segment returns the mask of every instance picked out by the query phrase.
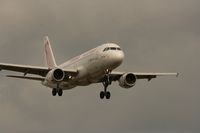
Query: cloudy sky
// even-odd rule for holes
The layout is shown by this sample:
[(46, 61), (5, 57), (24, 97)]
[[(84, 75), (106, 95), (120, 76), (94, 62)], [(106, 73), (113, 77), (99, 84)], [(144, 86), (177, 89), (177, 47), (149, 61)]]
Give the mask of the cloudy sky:
[(199, 59), (200, 55), (200, 0), (194, 0), (120, 0), (55, 0), (0, 0), (0, 62), (45, 66), (43, 51), (43, 37), (49, 35), (53, 47), (58, 65), (70, 58), (106, 42), (114, 42), (120, 45), (126, 54), (126, 57), (122, 65), (118, 70), (128, 71), (151, 72), (180, 72), (180, 78), (170, 77), (163, 77), (147, 82), (146, 80), (138, 81), (135, 87), (128, 90), (123, 89), (119, 87), (117, 82), (108, 88), (112, 94), (111, 100), (99, 100), (99, 92), (103, 89), (101, 84), (93, 85), (86, 87), (78, 87), (73, 90), (65, 91), (63, 97), (51, 97), (51, 90), (34, 81), (18, 80), (3, 77), (10, 72), (4, 71), (0, 73), (0, 132), (8, 133), (12, 132), (21, 133), (33, 133), (37, 132), (48, 133), (58, 132), (62, 133), (66, 132), (99, 133), (103, 132), (108, 133), (161, 133), (199, 133), (200, 129), (199, 125), (200, 121), (200, 102), (199, 73), (200, 63)]

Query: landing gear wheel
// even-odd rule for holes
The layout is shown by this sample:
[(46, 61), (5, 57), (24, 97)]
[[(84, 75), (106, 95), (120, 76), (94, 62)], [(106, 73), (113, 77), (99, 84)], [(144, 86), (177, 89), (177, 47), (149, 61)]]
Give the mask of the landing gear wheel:
[(111, 95), (111, 93), (109, 91), (105, 93), (106, 97), (106, 99), (110, 99)]
[(62, 96), (63, 92), (63, 90), (61, 89), (58, 90), (58, 95), (61, 96)]
[(52, 91), (52, 95), (55, 96), (56, 96), (57, 92), (58, 91), (54, 88)]
[(100, 94), (100, 98), (103, 99), (104, 99), (105, 94), (104, 91), (101, 91)]

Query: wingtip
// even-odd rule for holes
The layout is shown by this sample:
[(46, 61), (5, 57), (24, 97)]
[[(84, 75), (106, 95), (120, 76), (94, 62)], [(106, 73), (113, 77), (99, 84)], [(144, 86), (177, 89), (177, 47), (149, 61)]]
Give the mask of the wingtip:
[(180, 73), (178, 73), (177, 72), (176, 77), (179, 77)]

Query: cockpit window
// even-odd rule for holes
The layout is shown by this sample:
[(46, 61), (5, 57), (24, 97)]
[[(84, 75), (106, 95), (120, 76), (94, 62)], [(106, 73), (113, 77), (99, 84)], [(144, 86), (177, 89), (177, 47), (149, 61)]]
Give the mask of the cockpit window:
[(109, 49), (113, 50), (116, 50), (116, 47), (112, 47)]
[(104, 52), (110, 50), (117, 50), (121, 51), (121, 48), (117, 47), (108, 47), (103, 50)]

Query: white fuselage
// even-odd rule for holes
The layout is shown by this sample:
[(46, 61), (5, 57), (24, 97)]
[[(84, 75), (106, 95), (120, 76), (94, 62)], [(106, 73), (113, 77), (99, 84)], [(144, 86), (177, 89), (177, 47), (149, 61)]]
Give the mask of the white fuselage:
[[(124, 54), (123, 52), (117, 44), (109, 43), (108, 44), (104, 44), (100, 46), (86, 52), (78, 56), (73, 58), (57, 67), (63, 69), (74, 69), (78, 70), (78, 75), (70, 80), (68, 81), (63, 81), (59, 83), (59, 87), (64, 90), (71, 89), (77, 86), (85, 86), (94, 83), (96, 83), (105, 76), (107, 70), (111, 71), (119, 66), (122, 62), (124, 58)], [(56, 88), (57, 84), (57, 83), (50, 82), (46, 80), (42, 84), (51, 88)]]

